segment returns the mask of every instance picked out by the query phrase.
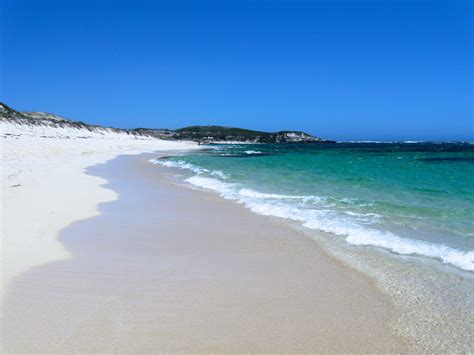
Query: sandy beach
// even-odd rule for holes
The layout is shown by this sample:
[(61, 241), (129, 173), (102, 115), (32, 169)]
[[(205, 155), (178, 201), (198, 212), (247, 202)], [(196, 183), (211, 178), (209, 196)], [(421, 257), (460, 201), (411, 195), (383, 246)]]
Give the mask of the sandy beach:
[(47, 262), (69, 258), (70, 254), (57, 239), (58, 232), (76, 220), (96, 216), (99, 212), (97, 206), (99, 202), (111, 201), (117, 198), (117, 192), (102, 187), (106, 180), (85, 173), (85, 169), (89, 166), (105, 162), (121, 154), (138, 154), (157, 150), (166, 151), (181, 149), (196, 149), (196, 145), (152, 139), (135, 139), (124, 135), (109, 133), (105, 136), (85, 130), (78, 130), (37, 126), (33, 127), (0, 122), (1, 176), (2, 180), (1, 199), (1, 213), (2, 279), (1, 286), (3, 290), (13, 277), (30, 268)]
[(0, 180), (0, 354), (412, 354), (474, 354), (474, 136), (472, 96), (472, 55), (473, 1), (363, 1), (282, 1), (6, 0), (0, 6)]
[[(4, 230), (12, 239), (24, 216), (37, 214), (37, 225), (49, 232), (46, 237), (37, 236), (34, 249), (51, 254), (31, 260), (20, 244), (15, 250), (11, 240), (3, 243), (3, 268), (7, 267), (8, 283), (4, 293), (2, 311), (2, 352), (271, 352), (381, 352), (406, 350), (403, 340), (394, 335), (391, 325), (396, 313), (389, 301), (367, 277), (343, 266), (322, 252), (314, 241), (273, 218), (258, 216), (234, 202), (220, 199), (216, 194), (184, 188), (178, 184), (172, 169), (155, 166), (147, 162), (157, 154), (144, 154), (136, 156), (121, 156), (105, 164), (93, 165), (107, 160), (84, 163), (78, 170), (59, 176), (57, 200), (37, 195), (47, 201), (47, 205), (30, 203), (31, 193), (41, 191), (33, 184), (22, 199), (2, 196)], [(90, 205), (81, 209), (67, 207), (77, 203), (79, 196)], [(75, 175), (81, 178), (66, 183), (64, 178)], [(45, 223), (46, 216), (56, 223), (52, 226)], [(59, 236), (53, 232), (61, 228)], [(25, 247), (29, 241), (23, 237)]]

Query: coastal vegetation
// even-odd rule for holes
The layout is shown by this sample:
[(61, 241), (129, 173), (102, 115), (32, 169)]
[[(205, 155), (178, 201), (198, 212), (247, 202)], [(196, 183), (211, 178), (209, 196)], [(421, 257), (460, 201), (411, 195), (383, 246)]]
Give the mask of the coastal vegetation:
[(76, 128), (78, 129), (83, 128), (96, 132), (109, 132), (124, 133), (139, 136), (144, 136), (167, 140), (188, 141), (193, 141), (202, 144), (217, 142), (261, 143), (328, 143), (332, 141), (322, 139), (301, 131), (290, 131), (268, 132), (258, 131), (240, 128), (217, 126), (190, 126), (174, 130), (170, 129), (152, 128), (142, 128), (126, 129), (85, 124), (84, 122), (67, 119), (57, 115), (44, 112), (20, 112), (0, 102), (0, 120), (8, 121), (20, 124), (35, 126), (37, 125), (42, 126)]

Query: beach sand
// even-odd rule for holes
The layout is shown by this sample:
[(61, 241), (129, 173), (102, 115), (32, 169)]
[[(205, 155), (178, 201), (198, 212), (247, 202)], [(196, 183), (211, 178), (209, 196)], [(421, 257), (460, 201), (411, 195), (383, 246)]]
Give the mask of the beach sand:
[(367, 277), (343, 266), (322, 252), (315, 241), (285, 225), (282, 221), (255, 215), (237, 203), (225, 200), (212, 193), (189, 189), (178, 185), (173, 170), (150, 164), (148, 160), (156, 155), (143, 154), (139, 156), (122, 156), (107, 163), (88, 168), (89, 178), (109, 182), (102, 186), (119, 195), (118, 199), (100, 205), (100, 214), (76, 222), (61, 231), (59, 242), (70, 258), (34, 267), (13, 278), (5, 291), (2, 308), (2, 352), (317, 352), (382, 352), (407, 350), (402, 340), (395, 336), (390, 326), (396, 311), (387, 299)]
[(0, 145), (1, 161), (0, 168), (2, 183), (0, 192), (1, 232), (1, 290), (5, 289), (11, 279), (32, 267), (53, 261), (67, 259), (71, 255), (57, 239), (58, 233), (74, 221), (98, 215), (97, 203), (115, 200), (118, 193), (100, 186), (108, 181), (85, 173), (85, 168), (99, 163), (103, 163), (120, 155), (158, 151), (186, 150), (199, 148), (195, 144), (166, 141), (148, 138), (137, 138), (111, 132), (106, 135), (99, 134), (83, 129), (73, 129), (20, 125), (0, 121)]

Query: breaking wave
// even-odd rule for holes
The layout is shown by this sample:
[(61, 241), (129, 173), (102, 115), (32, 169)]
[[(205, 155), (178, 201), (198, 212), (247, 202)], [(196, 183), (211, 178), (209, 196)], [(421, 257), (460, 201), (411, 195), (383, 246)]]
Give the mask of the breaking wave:
[(372, 213), (363, 215), (347, 211), (343, 213), (328, 209), (326, 202), (332, 198), (317, 196), (290, 195), (260, 192), (244, 187), (237, 183), (223, 182), (228, 177), (220, 171), (212, 171), (181, 161), (174, 161), (154, 159), (153, 163), (165, 166), (186, 169), (197, 174), (184, 180), (193, 186), (214, 191), (220, 194), (223, 198), (234, 200), (244, 205), (255, 213), (260, 215), (277, 217), (299, 222), (306, 228), (328, 232), (345, 238), (346, 242), (353, 245), (361, 245), (379, 247), (400, 255), (417, 255), (437, 259), (461, 269), (474, 272), (474, 251), (462, 251), (445, 245), (407, 238), (403, 238), (391, 232), (376, 229), (358, 222), (378, 218), (377, 214)]

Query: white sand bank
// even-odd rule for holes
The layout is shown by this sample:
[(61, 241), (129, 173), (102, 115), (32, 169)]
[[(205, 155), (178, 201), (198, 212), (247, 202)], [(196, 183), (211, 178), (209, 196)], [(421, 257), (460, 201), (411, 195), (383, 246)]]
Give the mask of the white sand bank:
[(190, 149), (197, 149), (197, 144), (173, 142), (149, 138), (137, 138), (130, 135), (114, 133), (101, 134), (83, 129), (59, 128), (35, 126), (21, 126), (0, 121), (1, 175), (2, 179), (1, 200), (1, 282), (2, 292), (13, 277), (34, 266), (69, 257), (68, 253), (56, 239), (60, 231), (72, 222), (99, 214), (98, 203), (114, 200), (118, 197), (113, 191), (100, 187), (105, 183), (103, 179), (85, 174), (86, 167), (105, 162), (119, 155), (126, 154), (137, 154), (145, 152)]

